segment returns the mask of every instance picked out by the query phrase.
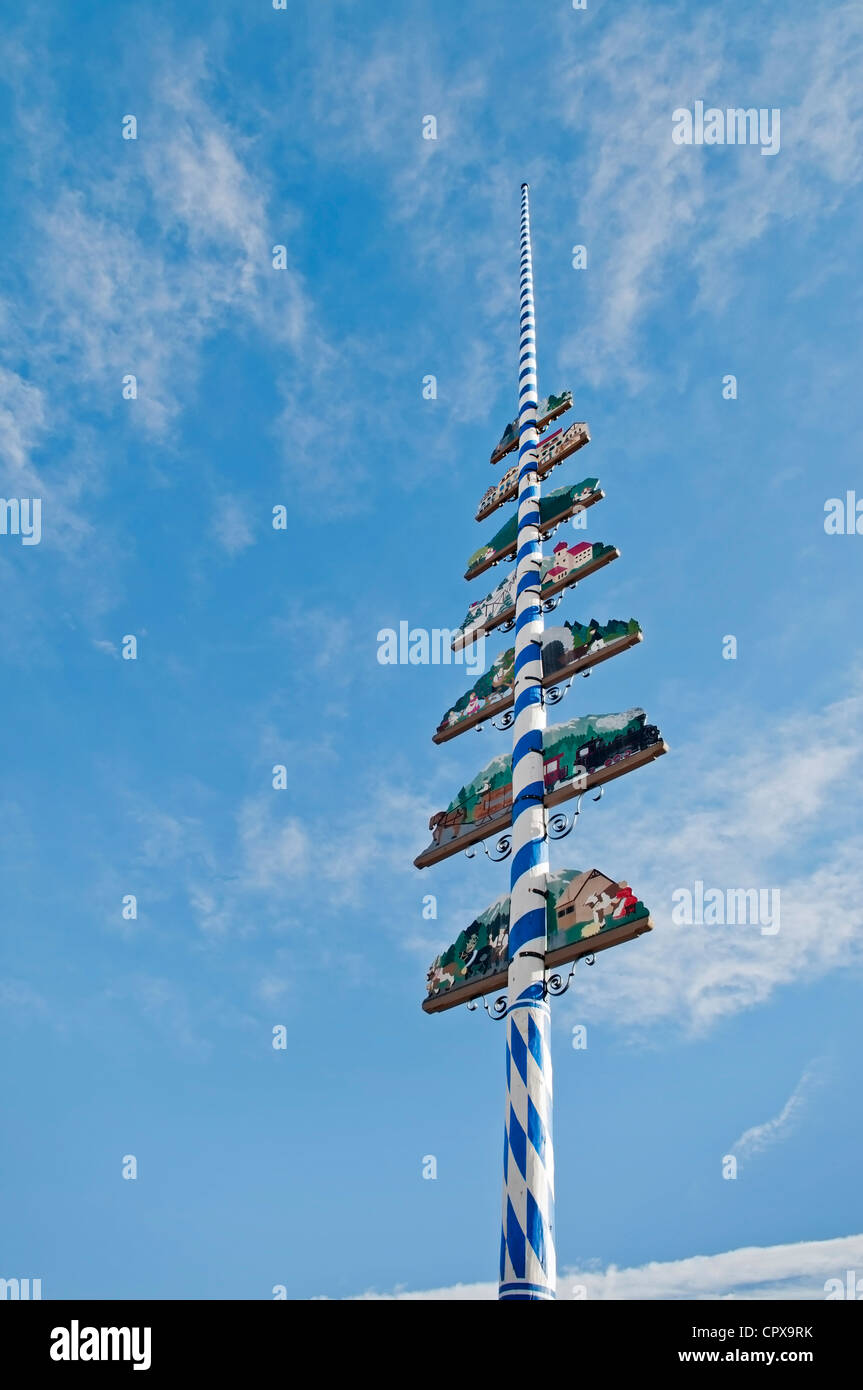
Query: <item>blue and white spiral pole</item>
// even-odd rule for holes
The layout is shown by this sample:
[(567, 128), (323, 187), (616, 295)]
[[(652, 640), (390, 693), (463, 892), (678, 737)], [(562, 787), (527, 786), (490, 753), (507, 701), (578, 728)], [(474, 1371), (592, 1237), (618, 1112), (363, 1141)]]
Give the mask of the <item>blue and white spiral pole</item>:
[(523, 183), (521, 204), (518, 501), (516, 586), (511, 903), (510, 909), (507, 1035), (507, 1096), (499, 1299), (514, 1300), (553, 1300), (556, 1295), (556, 1263), (553, 1228), (554, 1176), (552, 1130), (552, 1088), (549, 1005), (544, 995), (548, 862), (544, 805), (543, 737), (546, 721), (542, 695), (541, 645), (544, 623), (540, 597), (540, 482), (536, 464), (538, 395), (528, 185)]

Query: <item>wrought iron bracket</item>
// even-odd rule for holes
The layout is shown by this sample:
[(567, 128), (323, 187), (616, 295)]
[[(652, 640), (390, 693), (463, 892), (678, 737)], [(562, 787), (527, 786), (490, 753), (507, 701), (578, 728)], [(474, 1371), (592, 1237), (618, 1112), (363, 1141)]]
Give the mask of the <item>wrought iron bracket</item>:
[[(568, 836), (576, 826), (577, 820), (581, 812), (581, 805), (587, 790), (578, 793), (573, 811), (569, 814), (563, 811), (558, 811), (547, 817), (546, 837), (551, 840), (559, 840)], [(597, 794), (590, 799), (596, 802), (602, 798), (605, 786), (601, 785), (598, 789)]]
[[(479, 842), (479, 846), (492, 862), (502, 862), (512, 853), (512, 835), (510, 831), (498, 838), (493, 851), (489, 850), (485, 841)], [(465, 848), (464, 853), (467, 858), (475, 858), (477, 850), (477, 845), (472, 845)]]
[[(486, 998), (483, 996), (482, 1003), (484, 1008), (490, 1018), (499, 1021), (508, 1015), (508, 1000), (505, 994), (499, 996), (495, 999), (490, 1007)], [(466, 1006), (469, 1011), (476, 1011), (479, 1002), (476, 999), (468, 1000)]]
[(558, 811), (547, 818), (546, 833), (547, 839), (556, 841), (567, 837), (575, 827), (580, 811), (580, 805), (581, 797), (579, 797), (575, 808), (570, 815), (562, 811)]
[(544, 978), (543, 998), (558, 997), (567, 991), (574, 976), (578, 964), (582, 961), (588, 966), (592, 966), (595, 962), (595, 955), (591, 953), (574, 961), (566, 978), (556, 971)]
[(547, 688), (544, 692), (543, 703), (551, 705), (556, 705), (561, 702), (573, 683), (574, 677), (570, 677), (562, 686), (554, 685)]
[[(566, 993), (575, 974), (577, 965), (581, 963), (592, 967), (595, 963), (595, 955), (591, 953), (573, 962), (566, 978), (557, 970), (543, 976), (542, 1001), (552, 997), (558, 997)], [(508, 996), (505, 994), (496, 996), (490, 1007), (487, 998), (482, 998), (482, 1004), (489, 1017), (497, 1021), (506, 1017), (508, 1013)], [(544, 960), (543, 954), (539, 952), (523, 951), (518, 955)], [(476, 998), (466, 1002), (467, 1009), (472, 1012), (477, 1010), (479, 1002)]]

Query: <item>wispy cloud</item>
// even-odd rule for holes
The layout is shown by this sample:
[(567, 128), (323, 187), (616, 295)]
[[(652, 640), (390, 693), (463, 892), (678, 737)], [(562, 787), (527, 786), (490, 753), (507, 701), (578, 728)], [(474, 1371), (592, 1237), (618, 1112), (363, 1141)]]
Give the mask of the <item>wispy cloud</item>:
[[(558, 1278), (558, 1299), (584, 1298), (588, 1300), (809, 1299), (825, 1299), (825, 1282), (832, 1278), (844, 1279), (846, 1270), (863, 1266), (863, 1234), (838, 1238), (765, 1247), (746, 1247), (726, 1252), (620, 1269), (613, 1265), (604, 1270), (568, 1268)], [(497, 1285), (490, 1283), (460, 1284), (418, 1292), (401, 1290), (390, 1293), (370, 1292), (357, 1296), (365, 1300), (475, 1301), (497, 1299)]]
[(801, 1121), (810, 1095), (822, 1076), (822, 1066), (817, 1062), (812, 1062), (804, 1071), (796, 1087), (778, 1114), (764, 1123), (750, 1127), (733, 1144), (731, 1152), (740, 1159), (744, 1161), (761, 1153), (788, 1138), (795, 1130)]
[(129, 1001), (137, 1008), (146, 1023), (186, 1055), (200, 1061), (205, 1061), (212, 1053), (212, 1044), (199, 1030), (200, 1019), (195, 1018), (195, 1011), (186, 990), (174, 980), (150, 974), (141, 973), (119, 981), (106, 991), (108, 999), (121, 999)]
[(42, 1016), (50, 1016), (50, 1007), (48, 1001), (26, 981), (8, 977), (0, 979), (0, 1011), (24, 1017), (35, 1015)]
[[(598, 864), (607, 871), (627, 876), (650, 910), (656, 928), (650, 935), (597, 959), (596, 969), (580, 971), (579, 1006), (638, 1029), (665, 1022), (699, 1033), (739, 1011), (765, 1002), (781, 986), (863, 963), (863, 910), (848, 898), (847, 884), (863, 881), (863, 841), (855, 828), (859, 821), (861, 747), (848, 741), (848, 733), (863, 717), (863, 697), (857, 684), (850, 695), (813, 714), (773, 720), (768, 748), (762, 722), (750, 723), (740, 711), (727, 711), (701, 726), (698, 743), (676, 747), (657, 769), (634, 775), (623, 799), (616, 799), (612, 789), (601, 805), (585, 807), (592, 821), (577, 832), (583, 836), (601, 825), (604, 841), (619, 845), (620, 862)], [(698, 880), (722, 888), (777, 887), (781, 894), (781, 927), (775, 935), (762, 934), (757, 925), (676, 925), (671, 918), (673, 892)], [(662, 796), (657, 798), (640, 778), (663, 778)]]
[[(63, 145), (63, 104), (54, 92), (52, 70), (35, 72), (23, 46), (4, 44), (20, 159), (30, 158), (7, 258), (7, 300), (0, 303), (0, 480), (6, 494), (44, 498), (44, 533), (38, 561), (23, 583), (4, 556), (4, 588), (16, 584), (16, 606), (38, 618), (40, 603), (56, 602), (57, 584), (69, 593), (74, 618), (89, 626), (122, 598), (124, 563), (130, 547), (120, 541), (118, 517), (104, 506), (118, 475), (117, 437), (159, 445), (140, 483), (161, 488), (173, 486), (165, 461), (176, 447), (180, 417), (195, 406), (205, 352), (223, 334), (253, 334), (289, 360), (300, 345), (327, 345), (314, 317), (306, 286), (291, 257), (285, 270), (273, 271), (272, 246), (287, 239), (296, 215), (283, 200), (274, 213), (273, 175), (260, 149), (224, 112), (205, 43), (160, 50), (156, 39), (142, 52), (138, 71), (143, 111), (136, 141), (123, 141), (118, 117), (113, 143), (76, 144), (75, 178), (48, 154)], [(220, 479), (203, 477), (199, 487), (212, 493), (213, 519), (209, 534), (231, 556), (253, 540), (240, 502)], [(39, 641), (40, 622), (25, 626), (31, 647)], [(123, 398), (124, 381), (134, 375), (136, 395)], [(115, 446), (108, 448), (104, 426), (110, 425)], [(58, 560), (59, 572), (43, 556)], [(6, 649), (16, 650), (12, 632)]]
[[(560, 16), (561, 59), (549, 77), (564, 119), (586, 142), (585, 173), (578, 202), (581, 239), (590, 245), (595, 284), (586, 276), (587, 314), (564, 350), (594, 385), (622, 376), (636, 390), (649, 378), (640, 340), (647, 315), (664, 294), (671, 261), (693, 267), (693, 299), (700, 309), (720, 310), (743, 282), (734, 261), (739, 252), (786, 225), (791, 215), (811, 227), (818, 216), (832, 211), (863, 177), (860, 134), (863, 123), (863, 94), (856, 76), (863, 53), (863, 17), (857, 4), (798, 8), (779, 29), (767, 32), (753, 14), (753, 42), (748, 45), (738, 24), (731, 30), (713, 10), (691, 17), (682, 28), (679, 10), (619, 11), (587, 53), (578, 30)], [(757, 149), (716, 150), (675, 146), (671, 139), (671, 112), (700, 98), (719, 106), (782, 107), (782, 148), (776, 160), (764, 160)], [(803, 69), (798, 55), (808, 53)]]
[(244, 799), (237, 816), (237, 857), (240, 868), (239, 892), (268, 892), (281, 885), (334, 907), (338, 903), (353, 905), (377, 899), (386, 874), (397, 873), (408, 877), (416, 838), (415, 826), (426, 810), (421, 797), (385, 782), (366, 792), (358, 788), (349, 800), (342, 800), (340, 817), (336, 820), (317, 811), (302, 817), (289, 811), (286, 794), (277, 792)]
[(242, 500), (230, 495), (223, 495), (216, 499), (211, 526), (212, 534), (220, 546), (232, 557), (253, 544), (255, 539), (249, 518), (249, 508)]
[(93, 639), (92, 644), (95, 649), (113, 657), (119, 661), (120, 655), (117, 644), (106, 639)]

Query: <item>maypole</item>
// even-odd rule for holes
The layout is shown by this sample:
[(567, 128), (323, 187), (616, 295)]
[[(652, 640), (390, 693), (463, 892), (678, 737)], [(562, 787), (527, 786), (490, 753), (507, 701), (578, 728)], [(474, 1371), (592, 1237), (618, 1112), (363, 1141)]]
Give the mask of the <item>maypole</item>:
[(542, 547), (540, 529), (540, 481), (536, 463), (538, 389), (528, 184), (521, 187), (518, 502), (512, 776), (512, 849), (506, 1067), (507, 1087), (499, 1299), (540, 1300), (556, 1297), (556, 1268), (553, 1223), (554, 1178), (549, 1004), (545, 996), (546, 904), (548, 861), (544, 804), (543, 734), (546, 724), (542, 685), (543, 610), (540, 594)]
[(639, 706), (616, 712), (580, 715), (547, 727), (546, 708), (561, 703), (576, 677), (642, 642), (641, 628), (635, 618), (543, 623), (565, 594), (620, 557), (616, 547), (597, 541), (559, 539), (544, 558), (542, 541), (571, 518), (579, 531), (586, 512), (605, 497), (595, 476), (542, 492), (541, 481), (590, 442), (587, 422), (555, 423), (574, 405), (571, 390), (538, 398), (528, 184), (521, 185), (518, 408), (488, 460), (495, 466), (516, 450), (516, 461), (484, 492), (474, 517), (479, 523), (516, 497), (518, 509), (467, 559), (467, 581), (514, 557), (515, 564), (488, 595), (471, 602), (464, 620), (451, 635), (452, 652), (459, 653), (495, 629), (515, 632), (514, 645), (500, 653), (444, 715), (433, 736), (436, 743), (482, 727), (512, 731), (512, 753), (496, 753), (444, 808), (430, 816), (431, 843), (413, 860), (417, 869), (433, 866), (463, 851), (473, 859), (479, 847), (495, 863), (512, 856), (509, 891), (480, 912), (433, 961), (427, 975), (426, 1013), (438, 1013), (463, 1004), (475, 1011), (480, 999), (490, 1018), (505, 1021), (507, 1082), (499, 1299), (543, 1302), (556, 1298), (550, 999), (566, 992), (579, 962), (651, 930), (650, 914), (624, 878), (592, 867), (548, 869), (548, 841), (565, 839), (576, 826), (585, 794), (598, 801), (606, 784), (656, 760), (667, 751), (659, 730)]

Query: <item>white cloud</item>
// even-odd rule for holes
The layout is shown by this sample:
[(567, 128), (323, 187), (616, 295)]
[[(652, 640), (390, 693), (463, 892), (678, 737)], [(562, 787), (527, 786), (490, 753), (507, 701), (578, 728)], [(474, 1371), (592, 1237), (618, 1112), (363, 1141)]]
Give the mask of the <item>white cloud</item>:
[(212, 534), (229, 556), (234, 556), (254, 543), (254, 536), (249, 519), (250, 506), (232, 495), (223, 495), (216, 499), (211, 526)]
[(92, 644), (96, 649), (119, 660), (120, 656), (119, 650), (116, 644), (106, 639), (93, 639)]
[[(857, 79), (863, 35), (863, 15), (855, 3), (799, 13), (778, 29), (765, 29), (754, 16), (750, 43), (737, 23), (731, 27), (713, 10), (689, 18), (684, 28), (678, 10), (620, 11), (589, 50), (563, 15), (560, 21), (561, 59), (549, 77), (564, 119), (586, 144), (587, 174), (580, 165), (579, 230), (593, 257), (595, 284), (586, 279), (587, 315), (579, 322), (577, 338), (561, 345), (562, 356), (575, 360), (594, 385), (621, 374), (635, 390), (647, 379), (639, 333), (654, 303), (664, 294), (671, 263), (693, 267), (697, 305), (720, 310), (742, 284), (735, 257), (743, 249), (795, 219), (807, 222), (833, 210), (863, 176), (860, 134), (863, 123), (863, 92)], [(671, 112), (700, 98), (715, 106), (781, 106), (782, 148), (776, 156), (764, 159), (757, 148), (716, 149), (675, 146), (671, 139)]]
[(819, 1078), (819, 1068), (817, 1063), (812, 1063), (805, 1069), (796, 1087), (778, 1114), (766, 1122), (748, 1128), (733, 1144), (731, 1152), (744, 1161), (759, 1154), (790, 1136), (801, 1122), (806, 1104), (813, 1088)]
[(218, 861), (200, 821), (191, 816), (178, 816), (162, 811), (147, 804), (131, 804), (129, 812), (140, 833), (136, 861), (140, 866), (159, 870), (179, 864), (186, 866), (194, 863), (214, 872), (218, 866)]
[(290, 987), (289, 981), (284, 977), (266, 973), (258, 982), (256, 991), (259, 998), (267, 1005), (279, 1003), (289, 991)]
[(10, 470), (10, 476), (16, 480), (19, 494), (31, 495), (35, 481), (37, 490), (39, 485), (30, 463), (30, 455), (44, 431), (46, 412), (45, 399), (41, 388), (5, 367), (0, 366), (0, 454)]
[(384, 783), (365, 794), (358, 787), (350, 801), (339, 800), (339, 815), (303, 817), (288, 811), (289, 793), (276, 791), (244, 800), (238, 814), (238, 857), (242, 868), (240, 891), (270, 891), (288, 885), (296, 892), (312, 894), (319, 903), (351, 905), (379, 897), (384, 874), (391, 872), (409, 875), (412, 857), (416, 852), (416, 827), (428, 813), (421, 797)]
[(247, 798), (243, 803), (238, 814), (238, 830), (239, 852), (244, 871), (244, 885), (254, 891), (269, 891), (279, 885), (308, 877), (316, 872), (320, 857), (306, 828), (298, 817), (290, 815), (279, 818), (276, 805), (286, 805), (286, 798), (279, 802), (280, 793), (274, 790), (270, 797)]
[(197, 1031), (193, 1007), (185, 990), (172, 980), (154, 975), (139, 974), (117, 982), (106, 991), (108, 999), (129, 999), (136, 1005), (144, 1019), (158, 1032), (180, 1048), (186, 1054), (199, 1060), (206, 1060), (212, 1052), (212, 1043)]
[[(586, 1290), (586, 1300), (809, 1299), (825, 1299), (825, 1282), (833, 1277), (844, 1281), (847, 1270), (863, 1271), (863, 1234), (838, 1238), (767, 1247), (747, 1247), (731, 1251), (622, 1269), (612, 1266), (601, 1272), (569, 1268), (558, 1279), (558, 1299), (574, 1298), (577, 1285)], [(477, 1283), (413, 1292), (402, 1290), (383, 1294), (370, 1291), (358, 1297), (367, 1300), (488, 1300), (497, 1298), (497, 1283)]]
[[(578, 1008), (638, 1028), (666, 1021), (698, 1033), (733, 1013), (765, 1002), (782, 985), (863, 964), (863, 907), (853, 886), (863, 882), (863, 839), (857, 831), (861, 812), (860, 770), (863, 748), (847, 736), (863, 719), (863, 694), (858, 690), (817, 713), (773, 719), (768, 743), (764, 724), (731, 710), (700, 727), (698, 744), (675, 746), (659, 766), (633, 774), (620, 792), (612, 786), (598, 807), (587, 802), (579, 831), (557, 851), (557, 862), (578, 862), (586, 852), (601, 870), (627, 878), (649, 909), (656, 928), (651, 934), (597, 958), (596, 968), (578, 970)], [(780, 931), (763, 935), (758, 925), (682, 926), (671, 921), (672, 893), (697, 881), (721, 888), (779, 888), (781, 895)], [(594, 847), (594, 842), (617, 846), (615, 859)], [(662, 777), (660, 796), (646, 784)]]
[[(117, 427), (159, 442), (145, 480), (149, 485), (171, 486), (169, 461), (179, 418), (195, 401), (205, 352), (225, 334), (251, 331), (290, 362), (294, 350), (325, 349), (302, 278), (290, 261), (285, 272), (272, 270), (272, 245), (290, 240), (297, 214), (284, 203), (272, 214), (273, 182), (259, 144), (223, 115), (203, 44), (163, 53), (155, 46), (140, 61), (142, 117), (138, 141), (121, 141), (118, 121), (113, 148), (75, 143), (74, 179), (49, 155), (70, 148), (50, 70), (34, 70), (26, 49), (6, 44), (4, 48), (17, 101), (15, 127), (20, 159), (28, 165), (16, 210), (25, 227), (20, 261), (14, 268), (21, 287), (13, 302), (0, 305), (3, 354), (9, 365), (0, 366), (0, 477), (11, 494), (43, 497), (43, 553), (60, 549), (65, 566), (59, 577), (74, 615), (91, 621), (123, 597), (118, 574), (130, 544), (101, 505), (124, 451), (116, 446)], [(231, 555), (252, 542), (249, 528), (227, 487), (214, 477), (216, 541)], [(32, 607), (30, 646), (40, 640), (39, 605), (56, 604), (57, 574), (42, 563), (37, 577), (54, 585), (49, 599), (31, 582), (14, 601)], [(115, 442), (109, 452), (95, 422), (111, 420)], [(137, 399), (122, 399), (123, 378), (130, 373), (137, 379)], [(4, 569), (4, 588), (16, 582)]]
[(37, 1014), (44, 1016), (49, 1015), (49, 1006), (47, 1000), (26, 981), (13, 978), (0, 979), (0, 1009), (16, 1014), (25, 1015)]

